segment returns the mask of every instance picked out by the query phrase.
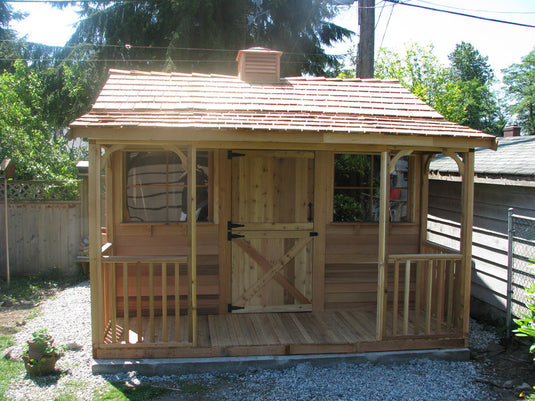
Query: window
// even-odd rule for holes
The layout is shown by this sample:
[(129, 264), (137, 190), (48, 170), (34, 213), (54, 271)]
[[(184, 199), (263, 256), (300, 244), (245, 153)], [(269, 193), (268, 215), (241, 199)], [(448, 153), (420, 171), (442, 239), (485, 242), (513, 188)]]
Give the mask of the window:
[[(375, 222), (379, 220), (380, 180), (380, 155), (351, 154), (335, 154), (333, 222)], [(394, 172), (391, 176), (390, 203), (390, 222), (403, 222), (408, 220), (407, 208), (408, 196), (408, 172), (409, 162), (407, 157), (403, 157), (397, 163)]]
[[(186, 220), (187, 210), (187, 174), (179, 158), (174, 152), (125, 152), (126, 194), (126, 204), (124, 220), (128, 222), (178, 222)], [(198, 221), (208, 221), (208, 190), (209, 186), (208, 173), (208, 152), (197, 152), (197, 170), (196, 174), (197, 188), (197, 208), (196, 213)]]

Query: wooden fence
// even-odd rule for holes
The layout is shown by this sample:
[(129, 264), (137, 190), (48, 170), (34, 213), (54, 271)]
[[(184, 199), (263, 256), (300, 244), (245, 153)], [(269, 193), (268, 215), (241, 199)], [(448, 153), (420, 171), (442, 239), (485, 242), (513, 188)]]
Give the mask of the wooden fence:
[[(529, 187), (496, 185), (476, 183), (475, 188), (473, 239), (472, 252), (473, 256), (472, 285), (471, 289), (472, 303), (472, 314), (481, 318), (505, 323), (507, 306), (508, 252), (507, 217), (507, 209), (512, 206), (520, 215), (535, 216), (535, 188)], [(460, 227), (460, 183), (436, 180), (430, 180), (430, 188), (428, 226), (428, 240), (435, 242), (454, 249), (459, 249)]]
[[(80, 196), (75, 196), (73, 200), (65, 201), (61, 199), (66, 197), (64, 193), (65, 186), (60, 183), (27, 182), (13, 181), (8, 181), (8, 206), (7, 210), (8, 226), (8, 241), (10, 273), (11, 277), (34, 275), (54, 267), (59, 268), (67, 274), (74, 273), (77, 268), (76, 259), (80, 252), (80, 241), (86, 235), (85, 214), (83, 200), (85, 196), (83, 179), (80, 186)], [(0, 277), (6, 277), (7, 273), (6, 262), (6, 244), (4, 196), (5, 190), (2, 182), (0, 192), (1, 207), (0, 216)], [(68, 190), (72, 195), (72, 187)]]

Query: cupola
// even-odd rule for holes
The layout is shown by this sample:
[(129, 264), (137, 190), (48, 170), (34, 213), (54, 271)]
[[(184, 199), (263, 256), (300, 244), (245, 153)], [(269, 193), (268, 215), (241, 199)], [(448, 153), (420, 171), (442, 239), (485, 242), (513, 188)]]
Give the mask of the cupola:
[(260, 47), (254, 47), (248, 49), (240, 50), (237, 57), (238, 65), (238, 77), (244, 81), (254, 83), (280, 83), (280, 58), (283, 52)]

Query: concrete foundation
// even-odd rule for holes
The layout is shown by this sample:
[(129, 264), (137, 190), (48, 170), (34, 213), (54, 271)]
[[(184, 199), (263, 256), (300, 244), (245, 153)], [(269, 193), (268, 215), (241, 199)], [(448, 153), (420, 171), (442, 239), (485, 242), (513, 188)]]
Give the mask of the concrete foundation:
[(383, 352), (378, 352), (347, 354), (330, 354), (279, 356), (222, 357), (210, 358), (151, 359), (126, 360), (122, 359), (97, 359), (93, 361), (92, 370), (94, 374), (115, 374), (135, 371), (138, 375), (150, 376), (173, 375), (204, 373), (241, 373), (250, 368), (261, 369), (283, 369), (293, 367), (301, 363), (310, 363), (316, 366), (327, 366), (342, 363), (357, 363), (370, 362), (380, 364), (386, 364), (404, 362), (415, 359), (424, 359), (454, 361), (467, 361), (471, 358), (469, 348), (448, 349)]

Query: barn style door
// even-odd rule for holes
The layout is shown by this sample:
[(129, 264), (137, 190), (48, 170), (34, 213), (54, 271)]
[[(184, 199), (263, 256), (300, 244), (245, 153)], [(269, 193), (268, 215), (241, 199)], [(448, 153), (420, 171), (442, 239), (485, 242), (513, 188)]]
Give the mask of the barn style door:
[(263, 312), (311, 310), (312, 294), (312, 249), (314, 241), (313, 224), (313, 194), (314, 154), (310, 152), (270, 151), (240, 151), (228, 153), (232, 160), (232, 220), (228, 224), (228, 238), (232, 243), (232, 302), (228, 310), (246, 312)]

